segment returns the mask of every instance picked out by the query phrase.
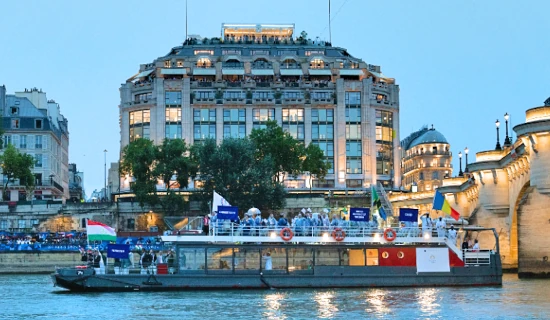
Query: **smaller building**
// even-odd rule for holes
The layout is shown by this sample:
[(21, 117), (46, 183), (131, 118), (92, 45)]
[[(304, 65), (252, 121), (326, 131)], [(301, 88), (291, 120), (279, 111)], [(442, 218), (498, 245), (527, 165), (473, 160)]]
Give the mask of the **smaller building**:
[(75, 202), (80, 202), (85, 201), (84, 178), (84, 173), (77, 170), (77, 165), (73, 163), (69, 165), (69, 187), (70, 201), (74, 203)]
[[(14, 146), (22, 153), (27, 153), (35, 158), (35, 165), (32, 169), (35, 179), (35, 185), (34, 194), (27, 195), (24, 187), (17, 181), (9, 183), (9, 201), (15, 201), (28, 199), (43, 200), (67, 200), (69, 195), (68, 148), (69, 140), (68, 121), (60, 112), (60, 107), (55, 101), (47, 98), (45, 92), (36, 88), (29, 89), (13, 94), (6, 94), (6, 86), (0, 86), (0, 108), (2, 116), (3, 138), (2, 148), (10, 144)], [(4, 149), (0, 149), (1, 154)]]
[(452, 155), (450, 151), (450, 146), (445, 137), (433, 127), (429, 129), (425, 127), (413, 133), (401, 142), (402, 153), (402, 170), (403, 174), (402, 181), (403, 188), (408, 191), (419, 192), (432, 191), (441, 186), (442, 186), (442, 180), (452, 176)]

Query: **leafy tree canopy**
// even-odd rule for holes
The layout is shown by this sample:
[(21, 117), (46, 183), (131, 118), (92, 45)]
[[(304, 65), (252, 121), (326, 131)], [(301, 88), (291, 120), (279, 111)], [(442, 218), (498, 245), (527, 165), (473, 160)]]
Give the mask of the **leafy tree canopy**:
[(5, 197), (9, 182), (13, 182), (17, 179), (19, 179), (21, 184), (27, 189), (34, 187), (34, 176), (31, 169), (34, 167), (35, 162), (35, 158), (28, 154), (19, 152), (13, 145), (9, 144), (2, 155), (0, 155), (0, 160), (3, 174), (7, 177), (3, 187), (4, 195)]

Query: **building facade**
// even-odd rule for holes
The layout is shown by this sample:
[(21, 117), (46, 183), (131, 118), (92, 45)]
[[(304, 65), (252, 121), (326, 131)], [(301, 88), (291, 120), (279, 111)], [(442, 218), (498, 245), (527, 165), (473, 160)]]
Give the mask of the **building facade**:
[[(192, 36), (181, 46), (172, 48), (168, 54), (140, 67), (139, 72), (127, 80), (120, 88), (121, 100), (120, 109), (121, 150), (135, 138), (145, 137), (159, 144), (165, 139), (183, 139), (189, 144), (199, 143), (206, 138), (214, 138), (219, 142), (226, 137), (245, 137), (255, 128), (261, 128), (267, 120), (275, 120), (282, 128), (307, 145), (311, 143), (317, 144), (324, 152), (332, 167), (324, 182), (313, 180), (312, 190), (364, 189), (379, 182), (387, 188), (401, 187), (401, 155), (399, 149), (399, 89), (394, 80), (383, 75), (378, 66), (368, 64), (339, 47), (333, 47), (330, 43), (308, 40), (306, 33), (294, 38), (294, 25), (245, 25), (223, 24), (222, 37), (209, 39)], [(308, 179), (303, 175), (294, 179), (285, 179), (286, 186), (290, 191), (310, 188)], [(120, 192), (129, 192), (129, 178), (124, 176), (120, 181)]]
[(3, 129), (3, 148), (9, 144), (14, 145), (20, 152), (32, 155), (35, 159), (35, 164), (32, 170), (35, 177), (35, 188), (33, 196), (25, 194), (24, 186), (19, 185), (18, 181), (9, 184), (10, 194), (9, 199), (13, 201), (29, 199), (44, 200), (65, 200), (69, 198), (69, 185), (68, 154), (69, 136), (67, 119), (61, 114), (59, 105), (53, 100), (48, 100), (45, 92), (36, 88), (29, 89), (13, 94), (7, 94), (4, 85), (0, 89), (0, 108), (2, 113)]
[(403, 188), (408, 191), (418, 192), (433, 191), (442, 185), (443, 180), (452, 177), (452, 155), (449, 144), (443, 135), (432, 127), (431, 129), (424, 128), (411, 134), (401, 142), (402, 154), (402, 171), (403, 175), (402, 180)]
[(84, 173), (77, 170), (77, 165), (72, 162), (69, 166), (69, 187), (70, 201), (74, 203), (77, 202), (82, 202), (86, 200), (85, 194), (84, 183)]

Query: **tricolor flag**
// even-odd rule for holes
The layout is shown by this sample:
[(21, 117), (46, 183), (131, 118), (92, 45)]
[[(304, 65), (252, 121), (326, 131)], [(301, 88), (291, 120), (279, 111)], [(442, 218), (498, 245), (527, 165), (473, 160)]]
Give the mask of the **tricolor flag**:
[(104, 224), (100, 222), (94, 221), (88, 219), (86, 228), (87, 232), (88, 241), (100, 241), (104, 240), (111, 241), (116, 241), (116, 234), (115, 230), (111, 227)]
[(378, 211), (378, 212), (380, 216), (383, 220), (386, 220), (387, 217), (385, 211), (382, 206), (380, 198), (379, 198), (375, 188), (373, 185), (371, 189), (372, 191), (372, 196), (371, 194), (372, 200), (372, 205), (376, 211), (377, 209)]
[(216, 192), (214, 190), (213, 194), (212, 211), (213, 212), (217, 212), (218, 210), (218, 206), (231, 206), (223, 197)]
[(460, 217), (460, 216), (459, 212), (452, 208), (449, 203), (441, 193), (437, 190), (436, 189), (433, 201), (433, 209), (443, 211), (443, 212), (448, 214), (453, 218), (458, 221)]

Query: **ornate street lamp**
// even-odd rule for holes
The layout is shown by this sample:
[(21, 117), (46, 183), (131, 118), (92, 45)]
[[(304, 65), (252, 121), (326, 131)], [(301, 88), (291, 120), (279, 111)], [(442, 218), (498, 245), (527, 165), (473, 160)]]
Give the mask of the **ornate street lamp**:
[(497, 137), (497, 141), (496, 145), (495, 150), (499, 151), (503, 149), (502, 148), (499, 141), (499, 129), (500, 123), (498, 119), (497, 119), (495, 123), (496, 127)]
[(469, 149), (467, 147), (464, 149), (465, 157), (465, 168), (464, 172), (467, 173), (469, 172), (468, 165), (468, 157)]
[(460, 152), (458, 153), (459, 159), (459, 172), (458, 176), (461, 177), (463, 176), (462, 165), (462, 152)]
[(508, 126), (509, 114), (507, 113), (505, 113), (504, 118), (505, 118), (506, 130), (506, 134), (504, 142), (504, 147), (508, 147), (512, 145), (511, 140), (508, 133)]

